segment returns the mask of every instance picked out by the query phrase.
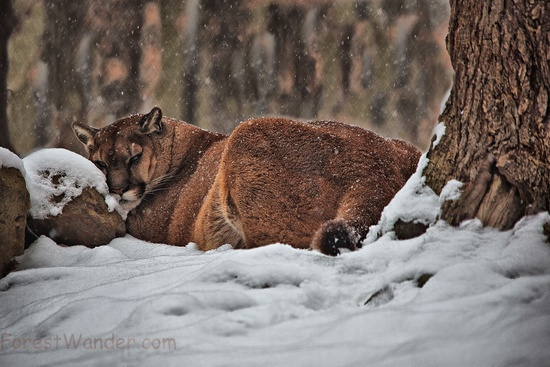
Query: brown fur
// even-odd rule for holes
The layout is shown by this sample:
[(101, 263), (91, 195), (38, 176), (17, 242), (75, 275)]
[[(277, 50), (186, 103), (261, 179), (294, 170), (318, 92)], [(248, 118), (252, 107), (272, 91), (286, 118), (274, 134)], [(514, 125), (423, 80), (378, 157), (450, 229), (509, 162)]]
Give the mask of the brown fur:
[[(250, 248), (280, 242), (299, 248), (312, 248), (335, 256), (342, 247), (354, 250), (366, 235), (370, 226), (377, 223), (382, 210), (415, 170), (421, 152), (408, 143), (398, 140), (384, 138), (364, 129), (335, 122), (320, 121), (305, 123), (282, 118), (260, 118), (243, 122), (228, 136), (208, 132), (183, 122), (162, 117), (161, 109), (155, 108), (147, 115), (136, 115), (120, 120), (99, 131), (78, 123), (73, 126), (77, 136), (87, 147), (91, 161), (101, 161), (109, 166), (104, 170), (111, 191), (136, 200), (126, 203), (129, 208), (138, 204), (130, 213), (127, 221), (128, 233), (145, 240), (178, 245), (194, 242), (205, 251), (228, 243), (237, 248)], [(168, 174), (167, 180), (157, 186), (146, 183)], [(142, 152), (134, 164), (129, 160)]]

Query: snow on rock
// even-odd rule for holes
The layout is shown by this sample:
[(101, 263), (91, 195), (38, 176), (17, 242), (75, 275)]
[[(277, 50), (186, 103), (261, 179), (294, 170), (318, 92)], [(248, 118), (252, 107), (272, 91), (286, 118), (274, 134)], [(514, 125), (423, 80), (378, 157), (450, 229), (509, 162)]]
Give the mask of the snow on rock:
[(378, 224), (371, 227), (365, 241), (366, 244), (371, 243), (382, 235), (393, 231), (394, 225), (399, 219), (405, 222), (416, 222), (428, 225), (435, 223), (440, 212), (440, 201), (438, 196), (429, 186), (425, 185), (425, 177), (422, 176), (423, 171), (429, 161), (424, 153), (420, 159), (416, 171), (409, 179), (404, 186), (394, 197), (384, 209)]
[(16, 154), (5, 148), (1, 147), (0, 148), (0, 167), (8, 167), (6, 168), (12, 167), (17, 169), (21, 171), (23, 175), (24, 177), (25, 175), (25, 169), (23, 163), (23, 162)]
[[(440, 209), (444, 202), (448, 200), (459, 200), (461, 193), (461, 188), (464, 184), (454, 179), (449, 181), (442, 190), (440, 197), (428, 186), (425, 183), (426, 179), (422, 174), (429, 161), (426, 152), (421, 156), (416, 170), (403, 187), (383, 210), (379, 223), (371, 227), (364, 243), (366, 244), (371, 243), (383, 235), (394, 231), (394, 225), (399, 221), (411, 223), (419, 223), (427, 227), (434, 224), (438, 219), (440, 215)], [(439, 143), (445, 132), (445, 125), (441, 122), (435, 129), (435, 139), (432, 144), (432, 149)]]
[(22, 159), (27, 173), (27, 182), (31, 199), (31, 216), (36, 219), (44, 219), (49, 216), (54, 217), (62, 213), (63, 207), (72, 200), (82, 194), (84, 188), (94, 188), (106, 197), (106, 202), (110, 211), (117, 210), (120, 214), (118, 203), (109, 194), (104, 174), (89, 160), (73, 152), (64, 149), (54, 148), (37, 151)]
[(91, 249), (83, 247), (62, 248), (46, 237), (41, 237), (18, 259), (21, 268), (0, 281), (0, 365), (35, 366), (98, 366), (102, 365), (177, 366), (357, 366), (546, 366), (550, 358), (550, 252), (541, 226), (550, 219), (550, 215), (546, 213), (521, 220), (513, 230), (505, 232), (484, 228), (475, 220), (456, 228), (437, 221), (423, 236), (399, 242), (387, 234), (358, 251), (332, 257), (279, 244), (248, 250), (232, 250), (227, 246), (208, 252), (198, 251), (194, 245), (175, 247), (144, 242), (129, 236), (113, 240), (110, 245)]

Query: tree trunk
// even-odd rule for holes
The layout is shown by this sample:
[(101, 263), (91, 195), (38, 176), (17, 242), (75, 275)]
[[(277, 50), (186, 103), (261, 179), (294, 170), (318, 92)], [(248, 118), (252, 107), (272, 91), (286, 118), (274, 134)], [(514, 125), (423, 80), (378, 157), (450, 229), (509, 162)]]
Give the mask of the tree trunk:
[(184, 56), (184, 66), (182, 78), (183, 82), (182, 89), (182, 99), (181, 103), (182, 109), (181, 116), (182, 120), (193, 124), (197, 124), (198, 90), (199, 56), (199, 35), (200, 13), (200, 0), (187, 0), (185, 9), (186, 17), (185, 31), (183, 44)]
[[(155, 81), (153, 76), (147, 80), (140, 80), (140, 67), (142, 60), (140, 40), (149, 47), (154, 42), (155, 25), (147, 24), (148, 39), (141, 39), (141, 32), (143, 21), (144, 0), (112, 0), (101, 2), (82, 2), (62, 0), (45, 0), (45, 30), (44, 34), (43, 57), (48, 67), (49, 96), (53, 110), (53, 118), (58, 135), (56, 146), (82, 152), (81, 146), (75, 138), (70, 125), (75, 120), (87, 122), (97, 126), (102, 126), (118, 118), (139, 111), (145, 96), (142, 92), (142, 83), (151, 88), (148, 93), (152, 93)], [(144, 63), (158, 64), (158, 60), (153, 60), (157, 55), (150, 53)], [(148, 9), (156, 11), (150, 3)]]
[[(141, 40), (141, 31), (143, 27), (143, 13), (145, 0), (109, 0), (100, 2), (96, 1), (90, 1), (86, 16), (87, 28), (87, 34), (91, 39), (91, 46), (90, 55), (92, 68), (91, 77), (92, 98), (102, 100), (101, 111), (94, 113), (97, 117), (94, 122), (96, 126), (102, 126), (128, 114), (137, 112), (141, 107), (143, 96), (140, 83), (140, 64), (142, 60)], [(159, 37), (152, 32), (153, 25), (148, 23), (147, 28), (148, 36)], [(150, 40), (142, 39), (150, 45)]]
[(82, 107), (83, 103), (82, 89), (79, 83), (80, 79), (76, 70), (76, 52), (83, 29), (82, 28), (86, 12), (81, 3), (72, 1), (45, 0), (45, 27), (42, 46), (42, 58), (47, 66), (48, 83), (49, 89), (46, 97), (49, 101), (52, 109), (51, 114), (58, 136), (54, 144), (57, 146), (77, 151), (81, 148), (72, 131), (70, 125), (75, 120), (82, 120), (84, 116)]
[(464, 183), (460, 200), (446, 202), (442, 209), (442, 219), (455, 225), (466, 219), (478, 218), (484, 225), (508, 230), (524, 215), (549, 210), (550, 194), (550, 112), (549, 100), (550, 90), (550, 2), (546, 0), (483, 1), (469, 0), (451, 0), (451, 14), (447, 47), (456, 73), (450, 98), (440, 119), (446, 126), (445, 136), (428, 153), (429, 162), (424, 171), (427, 183), (438, 195), (449, 180), (456, 179)]
[(9, 136), (7, 110), (7, 85), (8, 63), (8, 52), (7, 50), (8, 40), (17, 23), (17, 19), (14, 13), (11, 0), (0, 1), (0, 147), (4, 147), (14, 152)]

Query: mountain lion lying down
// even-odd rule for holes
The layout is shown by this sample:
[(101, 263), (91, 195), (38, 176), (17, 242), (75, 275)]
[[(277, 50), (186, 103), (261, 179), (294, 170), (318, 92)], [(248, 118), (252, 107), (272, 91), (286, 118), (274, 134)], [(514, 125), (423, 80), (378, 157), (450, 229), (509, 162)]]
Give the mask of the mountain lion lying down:
[(283, 118), (259, 118), (243, 122), (228, 136), (206, 131), (184, 122), (164, 117), (161, 110), (155, 106), (149, 114), (129, 116), (101, 129), (96, 129), (80, 123), (73, 123), (73, 130), (88, 151), (90, 160), (105, 174), (110, 191), (119, 198), (122, 206), (128, 211), (127, 233), (146, 241), (178, 245), (195, 242), (201, 250), (213, 249), (227, 243), (237, 248), (251, 248), (279, 242), (302, 248), (319, 249), (323, 254), (338, 255), (339, 248), (356, 249), (365, 237), (370, 226), (377, 223), (383, 209), (415, 170), (420, 156), (419, 150), (404, 141), (384, 138), (361, 128), (329, 121), (299, 122)]

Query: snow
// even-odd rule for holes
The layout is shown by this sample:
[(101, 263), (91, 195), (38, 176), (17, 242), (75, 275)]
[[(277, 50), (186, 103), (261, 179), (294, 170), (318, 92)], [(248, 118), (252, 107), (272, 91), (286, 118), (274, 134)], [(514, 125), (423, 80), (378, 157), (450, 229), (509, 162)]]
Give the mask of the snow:
[(90, 161), (80, 155), (65, 149), (53, 148), (39, 150), (25, 157), (23, 161), (27, 174), (26, 178), (31, 200), (30, 215), (36, 219), (40, 219), (61, 214), (65, 205), (82, 194), (82, 190), (86, 188), (94, 188), (105, 197), (109, 211), (117, 210), (121, 213), (117, 201), (109, 194), (104, 174)]
[[(374, 242), (383, 235), (388, 234), (393, 235), (394, 226), (397, 221), (421, 223), (427, 226), (433, 225), (439, 219), (441, 207), (445, 201), (450, 200), (455, 201), (459, 199), (462, 192), (461, 190), (463, 183), (457, 180), (453, 179), (446, 183), (439, 196), (425, 183), (426, 179), (422, 174), (429, 161), (425, 152), (420, 158), (415, 173), (410, 177), (401, 190), (397, 193), (389, 204), (384, 208), (379, 223), (371, 227), (365, 241), (368, 244)], [(440, 122), (434, 131), (436, 137), (431, 145), (433, 149), (440, 141), (445, 132), (445, 125)]]
[(435, 148), (441, 141), (441, 140), (445, 134), (446, 128), (446, 127), (443, 122), (442, 124), (441, 121), (436, 127), (434, 130), (435, 138), (432, 144), (432, 148)]
[(439, 197), (429, 186), (425, 185), (425, 179), (422, 175), (423, 170), (428, 163), (425, 152), (420, 159), (416, 171), (409, 179), (401, 190), (396, 194), (394, 198), (383, 210), (379, 223), (371, 227), (367, 236), (366, 243), (371, 243), (377, 240), (381, 236), (388, 233), (392, 233), (394, 225), (399, 219), (406, 222), (418, 222), (426, 225), (430, 225), (436, 222), (440, 212), (441, 203)]
[(441, 205), (444, 201), (455, 201), (459, 199), (462, 193), (461, 189), (463, 185), (463, 183), (457, 180), (453, 179), (446, 183), (441, 192), (439, 201)]
[(21, 171), (23, 175), (24, 177), (25, 175), (25, 171), (24, 166), (22, 161), (16, 154), (5, 148), (1, 147), (0, 148), (0, 167), (15, 168)]
[[(20, 258), (21, 268), (0, 281), (0, 329), (3, 334), (0, 365), (34, 366), (43, 365), (70, 366), (128, 365), (274, 366), (289, 365), (342, 366), (346, 365), (403, 366), (446, 365), (544, 366), (550, 357), (550, 247), (543, 241), (542, 224), (550, 219), (548, 213), (524, 219), (512, 231), (504, 232), (482, 228), (475, 220), (458, 229), (439, 222), (418, 238), (399, 242), (387, 235), (358, 251), (334, 258), (278, 244), (251, 250), (232, 250), (227, 246), (203, 254), (195, 246), (175, 247), (144, 242), (128, 236), (113, 240), (110, 245), (91, 249), (80, 247), (61, 247), (43, 236)], [(433, 275), (421, 289), (416, 284), (423, 274)], [(112, 341), (121, 341), (120, 348), (112, 348)]]
[[(0, 280), (0, 366), (425, 366), (550, 366), (550, 249), (542, 230), (543, 223), (550, 221), (549, 212), (525, 218), (512, 230), (504, 232), (482, 227), (477, 220), (465, 222), (457, 229), (437, 220), (442, 199), (455, 200), (460, 193), (460, 183), (452, 180), (444, 190), (445, 197), (439, 197), (425, 185), (420, 171), (428, 161), (423, 155), (417, 171), (384, 212), (382, 220), (374, 229), (378, 234), (367, 239), (361, 250), (333, 257), (280, 244), (249, 250), (234, 250), (228, 245), (209, 252), (200, 252), (194, 244), (178, 247), (149, 243), (127, 236), (113, 240), (109, 245), (91, 249), (80, 246), (62, 247), (46, 237), (41, 237), (18, 259), (19, 269)], [(401, 241), (394, 239), (390, 223), (407, 214), (424, 218), (431, 225), (421, 237)]]

